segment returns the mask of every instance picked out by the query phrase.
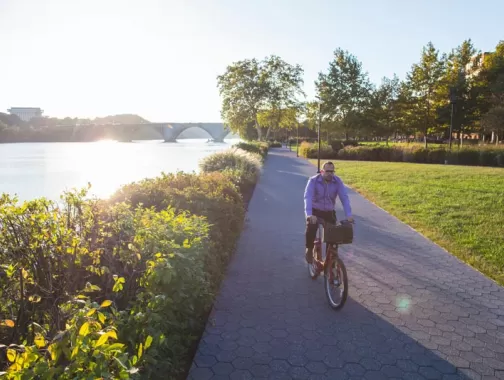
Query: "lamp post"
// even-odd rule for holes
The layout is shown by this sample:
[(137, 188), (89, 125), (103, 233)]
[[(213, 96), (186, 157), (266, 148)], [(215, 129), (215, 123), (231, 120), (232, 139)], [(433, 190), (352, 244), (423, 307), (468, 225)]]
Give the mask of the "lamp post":
[(321, 102), (319, 98), (318, 107), (319, 105), (318, 114), (318, 169), (317, 173), (320, 173), (320, 160), (321, 142), (320, 137), (321, 119)]
[(299, 157), (299, 121), (297, 121), (297, 131), (296, 148), (296, 157)]
[(451, 113), (450, 128), (449, 137), (449, 147), (450, 151), (452, 147), (452, 140), (453, 126), (454, 106), (456, 102), (456, 91), (454, 87), (450, 87), (450, 93)]

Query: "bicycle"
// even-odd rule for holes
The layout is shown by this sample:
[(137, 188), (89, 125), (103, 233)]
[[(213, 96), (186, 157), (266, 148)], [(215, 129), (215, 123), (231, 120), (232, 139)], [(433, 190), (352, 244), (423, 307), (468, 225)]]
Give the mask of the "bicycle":
[[(337, 224), (330, 224), (317, 217), (318, 228), (313, 251), (313, 259), (311, 264), (307, 264), (310, 276), (314, 280), (324, 271), (324, 284), (326, 296), (329, 304), (334, 310), (340, 310), (344, 305), (348, 295), (348, 280), (346, 266), (339, 256), (338, 251), (339, 245), (352, 243), (353, 239), (353, 229), (350, 222), (345, 220)], [(335, 297), (330, 293), (333, 288), (340, 294), (340, 301), (336, 302)], [(325, 259), (322, 261), (322, 242), (326, 243), (326, 250)]]

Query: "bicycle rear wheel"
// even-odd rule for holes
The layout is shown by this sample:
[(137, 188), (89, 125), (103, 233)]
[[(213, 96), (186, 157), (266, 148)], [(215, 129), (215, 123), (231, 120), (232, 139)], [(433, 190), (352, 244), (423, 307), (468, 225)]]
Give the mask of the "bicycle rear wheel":
[(348, 280), (346, 267), (341, 259), (337, 256), (332, 258), (330, 266), (326, 266), (324, 274), (324, 278), (325, 292), (330, 306), (335, 310), (341, 309), (345, 304), (348, 294)]

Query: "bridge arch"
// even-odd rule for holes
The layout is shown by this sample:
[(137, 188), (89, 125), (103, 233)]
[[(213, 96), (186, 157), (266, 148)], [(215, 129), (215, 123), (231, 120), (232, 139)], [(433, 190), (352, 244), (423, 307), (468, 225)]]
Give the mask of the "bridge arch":
[(176, 142), (177, 139), (182, 132), (190, 128), (199, 128), (207, 132), (215, 142), (223, 142), (225, 137), (230, 133), (230, 129), (222, 123), (171, 123), (164, 126), (163, 133), (165, 142)]

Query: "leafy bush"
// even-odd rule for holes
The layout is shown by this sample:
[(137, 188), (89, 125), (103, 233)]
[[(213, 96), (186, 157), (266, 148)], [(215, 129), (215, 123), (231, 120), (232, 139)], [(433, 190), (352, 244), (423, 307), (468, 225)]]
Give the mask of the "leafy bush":
[(270, 142), (269, 145), (270, 148), (280, 148), (282, 147), (282, 143), (277, 141), (272, 141), (274, 142)]
[(64, 194), (62, 204), (41, 199), (18, 204), (16, 199), (4, 194), (0, 199), (0, 294), (2, 301), (0, 308), (0, 369), (6, 369), (4, 376), (9, 379), (141, 378), (158, 379), (182, 377), (190, 364), (190, 352), (202, 331), (216, 291), (228, 260), (241, 230), (244, 214), (243, 194), (240, 189), (244, 179), (255, 181), (261, 166), (260, 156), (235, 149), (215, 160), (207, 159), (206, 172), (199, 174), (175, 173), (122, 186), (109, 200), (86, 199), (87, 190)]
[(465, 147), (461, 149), (455, 148), (451, 151), (441, 148), (431, 148), (427, 149), (417, 144), (403, 145), (395, 144), (390, 146), (368, 145), (355, 147), (349, 146), (339, 150), (338, 154), (338, 158), (344, 160), (383, 161), (444, 164), (446, 160), (448, 164), (459, 165), (504, 166), (502, 155), (504, 150), (496, 149), (494, 150), (489, 147)]
[[(300, 156), (307, 158), (318, 158), (318, 143), (314, 143), (302, 142), (299, 148)], [(320, 153), (321, 159), (332, 158), (336, 156), (336, 154), (331, 147), (326, 143), (321, 142)]]
[[(0, 329), (1, 342), (9, 345), (5, 359), (0, 361), (0, 365), (8, 368), (9, 377), (23, 376), (31, 379), (33, 374), (63, 378), (102, 377), (127, 378), (137, 372), (143, 375), (152, 371), (151, 366), (164, 368), (165, 373), (178, 373), (191, 343), (191, 332), (202, 326), (212, 293), (205, 267), (207, 250), (202, 247), (209, 241), (207, 218), (177, 213), (172, 208), (157, 213), (152, 209), (132, 209), (124, 204), (111, 205), (94, 200), (84, 200), (85, 192), (66, 194), (64, 208), (44, 199), (31, 201), (18, 205), (14, 198), (3, 195), (0, 208), (1, 245), (0, 260), (3, 264), (0, 285), (2, 299), (1, 314), (10, 316), (5, 324), (12, 330)], [(141, 317), (166, 321), (163, 329), (151, 330), (154, 323), (135, 326), (130, 321)], [(145, 292), (153, 299), (148, 308), (141, 308)], [(108, 313), (98, 307), (100, 303), (103, 309), (113, 304), (121, 310)], [(158, 305), (165, 307), (163, 313), (155, 314)], [(49, 350), (50, 355), (46, 357), (43, 350)], [(152, 345), (150, 351), (143, 352)]]
[(267, 155), (269, 147), (269, 144), (264, 142), (240, 142), (234, 145), (235, 148), (239, 149), (256, 154), (258, 154), (262, 157), (263, 161)]
[(233, 177), (235, 182), (241, 184), (240, 188), (243, 192), (254, 186), (258, 179), (262, 168), (261, 157), (257, 154), (248, 152), (241, 149), (231, 148), (231, 149), (213, 154), (202, 159), (200, 163), (200, 168), (202, 172), (224, 172)]
[(124, 186), (111, 196), (110, 203), (126, 202), (134, 207), (141, 205), (147, 208), (153, 207), (158, 211), (171, 207), (180, 211), (188, 211), (193, 214), (204, 215), (210, 224), (210, 243), (206, 259), (207, 269), (211, 276), (212, 283), (219, 283), (223, 273), (223, 267), (227, 260), (241, 231), (244, 214), (242, 197), (236, 185), (232, 183), (231, 172), (222, 172), (224, 173), (214, 172), (197, 175), (188, 173), (163, 174), (159, 177), (145, 180)]

